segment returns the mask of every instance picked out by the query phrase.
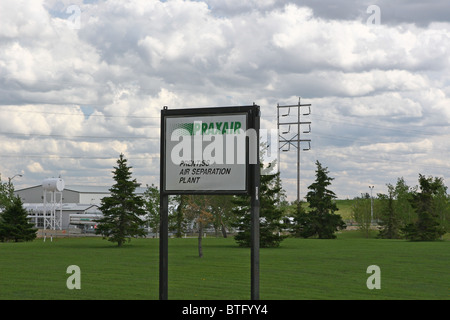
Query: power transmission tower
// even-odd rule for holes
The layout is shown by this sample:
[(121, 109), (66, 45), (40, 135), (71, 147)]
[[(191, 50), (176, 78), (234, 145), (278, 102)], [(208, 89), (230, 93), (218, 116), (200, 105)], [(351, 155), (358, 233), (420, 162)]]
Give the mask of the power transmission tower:
[[(311, 139), (301, 139), (300, 133), (309, 134), (311, 131), (311, 121), (301, 121), (301, 116), (307, 116), (311, 114), (311, 104), (301, 104), (301, 99), (300, 97), (297, 105), (289, 105), (283, 106), (277, 105), (277, 118), (278, 140), (279, 144), (278, 151), (278, 172), (280, 169), (280, 150), (284, 152), (290, 151), (291, 146), (297, 149), (297, 206), (300, 211), (300, 152), (301, 142), (307, 142), (309, 147), (302, 150), (306, 151), (311, 149)], [(280, 122), (280, 109), (287, 109), (287, 113), (281, 115), (281, 119), (288, 119), (284, 122)], [(301, 126), (308, 125), (308, 129), (301, 132)], [(291, 108), (297, 109), (297, 113), (292, 115), (291, 114)], [(302, 113), (302, 109), (307, 107), (308, 111)], [(287, 130), (280, 131), (280, 125), (284, 130), (287, 126)], [(296, 121), (294, 120), (296, 115)]]

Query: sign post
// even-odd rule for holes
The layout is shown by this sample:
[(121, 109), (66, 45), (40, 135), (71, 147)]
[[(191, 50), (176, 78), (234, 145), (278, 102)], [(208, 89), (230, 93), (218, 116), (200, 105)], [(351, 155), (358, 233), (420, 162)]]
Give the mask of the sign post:
[(259, 299), (259, 193), (260, 185), (259, 142), (260, 110), (258, 105), (248, 106), (186, 109), (169, 109), (165, 107), (161, 110), (160, 179), (160, 272), (159, 296), (161, 300), (168, 300), (168, 196), (183, 194), (249, 194), (251, 199), (251, 299), (255, 300)]
[[(260, 234), (259, 229), (260, 197), (259, 193), (260, 187), (260, 174), (259, 151), (259, 133), (258, 135), (257, 144), (258, 154), (256, 163), (250, 165), (251, 169), (251, 300), (259, 300), (259, 262)], [(260, 122), (259, 111), (257, 116), (254, 117), (254, 127), (257, 133), (259, 132), (260, 126)]]

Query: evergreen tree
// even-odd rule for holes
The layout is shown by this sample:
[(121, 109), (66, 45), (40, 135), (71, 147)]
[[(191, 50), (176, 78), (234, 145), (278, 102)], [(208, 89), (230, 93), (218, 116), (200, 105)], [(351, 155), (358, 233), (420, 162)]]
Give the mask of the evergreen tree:
[(397, 183), (397, 188), (390, 184), (387, 184), (388, 190), (388, 195), (382, 194), (378, 194), (379, 202), (380, 206), (379, 207), (380, 216), (379, 225), (379, 234), (376, 236), (379, 238), (392, 239), (396, 239), (400, 238), (401, 218), (399, 208), (404, 207), (404, 204), (400, 203), (399, 196), (401, 195), (397, 193), (397, 190), (400, 190), (401, 186), (405, 185), (403, 180), (399, 179)]
[(122, 153), (117, 162), (118, 166), (114, 167), (113, 178), (116, 182), (110, 189), (111, 196), (102, 198), (100, 209), (104, 216), (102, 219), (98, 220), (99, 224), (95, 232), (112, 242), (116, 242), (120, 248), (126, 239), (131, 240), (131, 237), (145, 236), (145, 232), (144, 228), (145, 224), (143, 217), (146, 213), (144, 209), (144, 202), (141, 196), (135, 194), (136, 187), (138, 186), (136, 180), (131, 178), (131, 167), (127, 167), (127, 162)]
[(30, 223), (27, 217), (28, 213), (23, 207), (22, 201), (19, 197), (15, 197), (12, 201), (12, 203), (8, 204), (5, 211), (0, 215), (0, 241), (4, 242), (12, 240), (16, 242), (23, 241), (33, 241), (36, 237), (36, 233), (37, 229), (34, 228), (34, 224)]
[(303, 227), (301, 222), (305, 219), (305, 215), (306, 213), (305, 209), (303, 205), (304, 201), (300, 201), (300, 204), (296, 199), (289, 208), (292, 213), (291, 213), (293, 220), (291, 228), (291, 234), (295, 237), (302, 237), (302, 235)]
[(388, 184), (388, 195), (380, 194), (379, 195), (380, 202), (381, 206), (380, 210), (379, 233), (377, 237), (387, 239), (396, 239), (400, 237), (400, 222), (394, 205), (395, 189), (391, 184)]
[(420, 192), (414, 192), (412, 196), (411, 203), (418, 216), (417, 221), (414, 222), (407, 225), (402, 229), (407, 239), (415, 241), (425, 241), (436, 240), (446, 232), (444, 227), (440, 223), (438, 214), (436, 211), (436, 203), (433, 199), (440, 193), (441, 189), (446, 189), (441, 178), (426, 177), (420, 174), (419, 175)]
[(335, 178), (329, 178), (327, 167), (323, 168), (319, 161), (316, 161), (317, 168), (316, 173), (316, 180), (307, 188), (310, 190), (307, 194), (306, 198), (310, 208), (310, 211), (298, 217), (299, 228), (301, 237), (307, 238), (310, 237), (317, 237), (323, 239), (329, 239), (337, 237), (334, 234), (337, 230), (345, 228), (345, 224), (340, 215), (333, 213), (338, 211), (337, 204), (333, 201), (336, 197), (335, 193), (327, 188)]
[[(281, 185), (278, 180), (279, 173), (271, 175), (261, 175), (260, 190), (260, 247), (278, 247), (280, 243), (285, 237), (280, 234), (282, 227), (283, 212), (279, 204), (279, 195), (282, 191)], [(240, 231), (235, 237), (236, 242), (243, 247), (251, 247), (251, 209), (249, 196), (235, 196), (233, 200), (234, 206), (233, 211), (236, 216), (238, 221), (233, 225)]]

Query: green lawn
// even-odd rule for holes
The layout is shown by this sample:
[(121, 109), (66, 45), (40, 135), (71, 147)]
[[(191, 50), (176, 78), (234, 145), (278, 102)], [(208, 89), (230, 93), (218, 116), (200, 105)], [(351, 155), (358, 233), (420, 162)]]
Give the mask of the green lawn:
[[(351, 199), (348, 200), (335, 200), (338, 209), (339, 210), (334, 213), (341, 215), (341, 217), (345, 220), (352, 220), (353, 218), (352, 208), (355, 202), (355, 200)], [(302, 202), (302, 206), (307, 212), (311, 209), (309, 209), (309, 204), (306, 202)], [(296, 210), (294, 206), (290, 206), (295, 209), (292, 210), (294, 211)]]
[[(343, 232), (334, 240), (304, 239), (286, 239), (277, 249), (260, 249), (260, 295), (261, 299), (423, 299), (449, 299), (450, 267), (450, 241), (426, 242), (409, 242), (401, 240), (362, 239), (357, 232)], [(136, 239), (120, 248), (109, 242), (96, 237), (84, 238), (62, 238), (44, 242), (40, 239), (27, 243), (0, 243), (0, 299), (158, 299), (159, 281), (158, 277), (159, 239)], [(197, 239), (169, 239), (169, 299), (250, 299), (250, 250), (237, 247), (233, 239), (207, 238), (203, 240), (204, 258), (197, 258)], [(68, 265), (78, 265), (81, 270), (81, 290), (69, 290), (66, 286)], [(369, 276), (366, 272), (368, 265), (378, 265), (381, 270), (381, 290), (369, 290), (365, 283)]]

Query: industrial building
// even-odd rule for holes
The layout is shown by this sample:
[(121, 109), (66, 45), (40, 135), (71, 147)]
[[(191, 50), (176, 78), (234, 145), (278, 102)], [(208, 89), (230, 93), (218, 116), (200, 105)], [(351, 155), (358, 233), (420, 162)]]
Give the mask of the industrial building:
[[(103, 216), (99, 208), (102, 198), (106, 196), (110, 196), (110, 187), (102, 186), (65, 186), (62, 179), (53, 179), (45, 179), (42, 184), (14, 191), (15, 195), (20, 197), (24, 207), (29, 213), (30, 221), (35, 223), (36, 227), (41, 229), (60, 230), (79, 229), (83, 231), (90, 230), (94, 227), (96, 218), (97, 219)], [(136, 193), (142, 195), (146, 189), (138, 186)]]
[[(109, 187), (83, 186), (65, 186), (62, 192), (62, 203), (89, 204), (100, 205), (101, 199), (106, 196), (110, 196)], [(15, 195), (21, 198), (23, 203), (28, 203), (32, 204), (39, 203), (43, 203), (44, 198), (43, 193), (43, 187), (44, 186), (40, 185), (30, 187), (14, 191)]]

